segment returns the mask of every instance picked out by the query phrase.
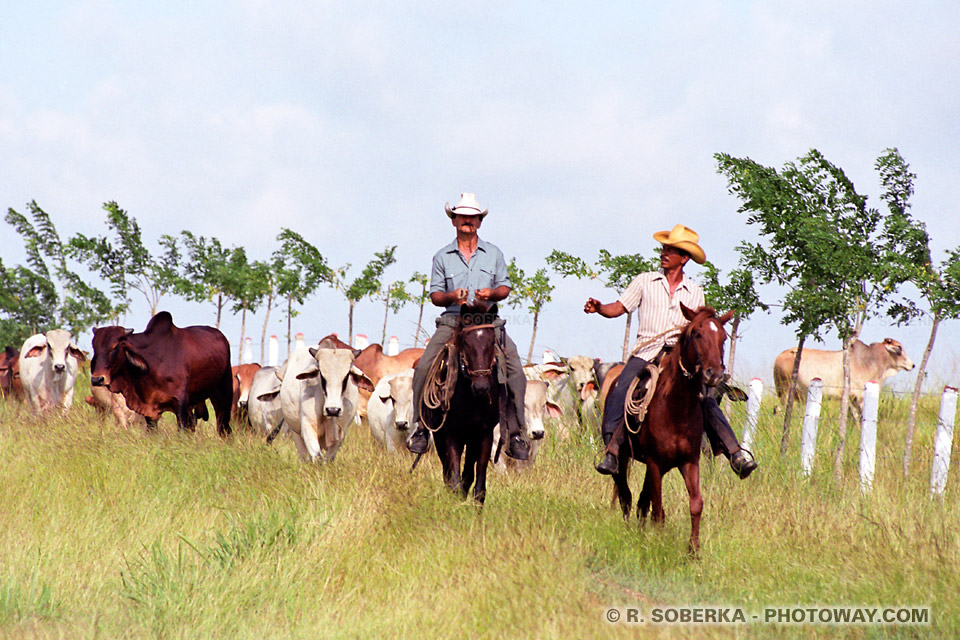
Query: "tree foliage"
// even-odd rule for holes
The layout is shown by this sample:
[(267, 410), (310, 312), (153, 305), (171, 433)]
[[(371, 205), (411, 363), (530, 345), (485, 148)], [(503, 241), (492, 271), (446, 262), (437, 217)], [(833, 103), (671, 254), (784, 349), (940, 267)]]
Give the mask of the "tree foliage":
[(546, 268), (541, 268), (528, 277), (525, 273), (516, 263), (516, 259), (512, 257), (510, 262), (507, 266), (512, 292), (507, 302), (512, 307), (521, 307), (525, 305), (527, 310), (533, 315), (533, 327), (527, 359), (528, 365), (532, 360), (532, 356), (538, 325), (539, 315), (544, 305), (552, 300), (552, 293), (555, 287), (550, 283)]

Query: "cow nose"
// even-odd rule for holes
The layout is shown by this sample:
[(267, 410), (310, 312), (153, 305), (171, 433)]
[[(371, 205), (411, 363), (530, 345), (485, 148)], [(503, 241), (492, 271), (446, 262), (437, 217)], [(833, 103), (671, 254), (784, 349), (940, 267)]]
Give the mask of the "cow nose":
[(93, 376), (91, 379), (91, 386), (104, 386), (104, 377), (102, 376)]
[(65, 369), (65, 365), (63, 364), (54, 364), (53, 369), (58, 373), (62, 373)]
[(408, 422), (406, 421), (396, 421), (396, 425), (397, 429), (402, 430), (406, 430), (408, 427)]
[(336, 417), (340, 415), (342, 411), (342, 409), (338, 407), (327, 407), (325, 410), (326, 415), (330, 417)]
[(536, 430), (532, 432), (531, 436), (533, 440), (540, 440), (544, 438), (545, 432), (542, 430)]

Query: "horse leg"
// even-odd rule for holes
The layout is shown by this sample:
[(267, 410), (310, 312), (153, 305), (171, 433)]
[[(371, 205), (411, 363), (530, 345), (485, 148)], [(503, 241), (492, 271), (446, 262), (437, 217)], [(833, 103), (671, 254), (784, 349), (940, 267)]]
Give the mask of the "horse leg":
[(483, 505), (485, 498), (485, 485), (488, 465), (490, 461), (493, 442), (493, 433), (491, 428), (487, 433), (480, 441), (480, 445), (479, 453), (476, 464), (476, 482), (474, 488), (474, 500)]
[(637, 504), (638, 518), (645, 520), (648, 514), (651, 500), (652, 490), (651, 474), (648, 469), (645, 474), (643, 484)]
[(681, 465), (679, 469), (683, 477), (689, 496), (689, 506), (691, 518), (691, 534), (689, 544), (689, 549), (691, 553), (696, 553), (699, 549), (699, 532), (701, 516), (703, 508), (703, 501), (700, 489), (699, 474), (699, 460)]
[(445, 446), (441, 459), (443, 463), (444, 475), (445, 482), (451, 490), (457, 492), (461, 491), (461, 474), (460, 470), (461, 456), (461, 449), (453, 438), (446, 438)]
[(614, 484), (615, 495), (619, 500), (622, 513), (624, 519), (628, 521), (632, 505), (632, 494), (629, 487), (628, 480), (629, 461), (621, 459), (619, 463), (617, 472), (612, 476)]
[(472, 441), (466, 447), (463, 462), (463, 467), (461, 475), (461, 490), (463, 498), (467, 496), (476, 476), (475, 469), (478, 457), (476, 449), (476, 442)]
[(645, 478), (645, 485), (649, 481), (649, 487), (652, 512), (652, 521), (657, 524), (662, 524), (665, 519), (665, 515), (662, 503), (662, 473), (659, 465), (651, 461), (648, 457), (647, 466), (647, 478)]

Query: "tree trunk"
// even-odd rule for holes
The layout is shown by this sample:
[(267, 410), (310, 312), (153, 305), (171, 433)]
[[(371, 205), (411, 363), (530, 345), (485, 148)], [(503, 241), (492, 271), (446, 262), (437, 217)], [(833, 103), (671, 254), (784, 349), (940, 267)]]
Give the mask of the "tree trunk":
[(417, 347), (420, 336), (422, 321), (423, 312), (426, 298), (427, 286), (425, 283), (420, 297), (420, 304), (417, 328), (416, 330), (414, 348)]
[(924, 374), (935, 341), (940, 319), (939, 314), (935, 314), (930, 336), (919, 367), (916, 380), (911, 403), (905, 443), (905, 450), (903, 462), (903, 474), (905, 479), (907, 478), (909, 471), (916, 418), (919, 400), (921, 393)]
[[(737, 341), (739, 336), (738, 331), (741, 319), (740, 314), (734, 316), (730, 337), (731, 337), (727, 372), (732, 382), (734, 372), (735, 356)], [(727, 394), (724, 398), (724, 405), (723, 409), (725, 413), (729, 414), (731, 406), (731, 402), (730, 398)]]
[(527, 361), (527, 365), (532, 364), (532, 355), (537, 331), (539, 311), (534, 312), (533, 325), (531, 340), (528, 352)]
[(266, 363), (265, 354), (265, 344), (268, 325), (274, 295), (272, 291), (267, 295), (266, 316), (264, 321), (261, 339), (261, 354), (260, 363)]
[(780, 450), (781, 456), (786, 455), (789, 439), (789, 435), (794, 399), (794, 395), (796, 394), (797, 382), (803, 347), (806, 336), (803, 336), (799, 342), (792, 369), (787, 395), (787, 402), (784, 413), (784, 420), (783, 431)]
[(348, 337), (349, 345), (353, 348), (353, 316), (355, 301), (353, 300), (349, 300), (348, 321)]
[(841, 395), (840, 415), (838, 427), (838, 436), (839, 440), (835, 454), (834, 465), (834, 474), (838, 479), (842, 477), (842, 464), (847, 433), (847, 420), (850, 402), (850, 350), (855, 338), (849, 336), (844, 340), (843, 351), (843, 387)]
[(390, 292), (389, 294), (389, 287), (386, 294), (385, 303), (385, 309), (383, 326), (381, 342), (381, 345), (386, 345), (386, 335), (388, 318), (389, 308)]
[(216, 328), (219, 329), (221, 321), (221, 315), (223, 304), (222, 297), (222, 293), (218, 293), (217, 302)]
[(291, 322), (292, 300), (292, 294), (288, 294), (287, 298), (288, 306), (287, 329), (286, 335), (287, 349), (287, 353), (288, 359), (290, 354), (291, 332)]
[(238, 353), (238, 365), (242, 363), (243, 348), (245, 335), (245, 321), (246, 307), (244, 306), (242, 310), (242, 315), (241, 330), (239, 346)]
[(626, 362), (629, 354), (630, 335), (632, 312), (628, 312), (626, 315), (626, 320), (622, 354), (622, 361)]

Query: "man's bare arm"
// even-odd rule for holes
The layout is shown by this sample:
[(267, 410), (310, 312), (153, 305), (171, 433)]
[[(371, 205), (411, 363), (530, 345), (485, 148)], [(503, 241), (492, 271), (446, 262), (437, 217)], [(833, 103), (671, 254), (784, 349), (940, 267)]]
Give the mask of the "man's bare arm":
[(593, 313), (597, 313), (604, 317), (611, 318), (619, 317), (627, 312), (622, 303), (618, 300), (611, 303), (603, 304), (598, 300), (590, 297), (584, 305), (584, 312), (588, 314)]

